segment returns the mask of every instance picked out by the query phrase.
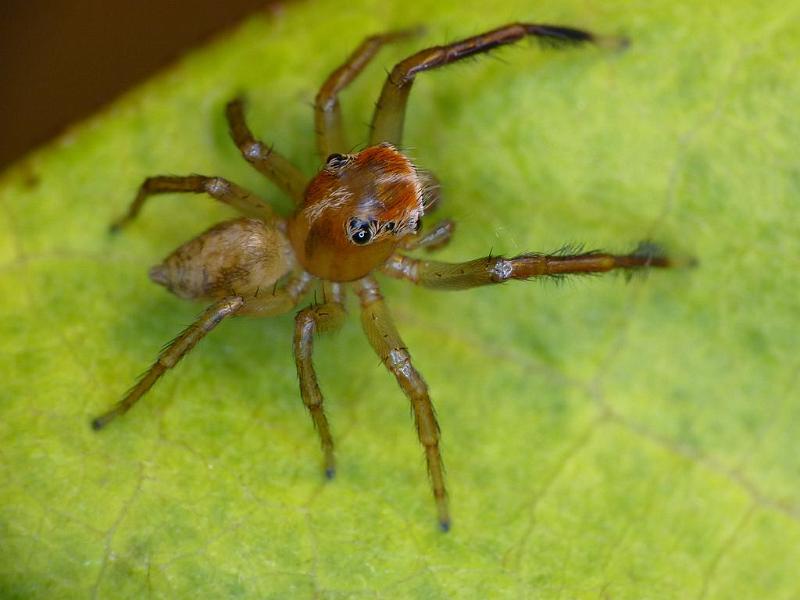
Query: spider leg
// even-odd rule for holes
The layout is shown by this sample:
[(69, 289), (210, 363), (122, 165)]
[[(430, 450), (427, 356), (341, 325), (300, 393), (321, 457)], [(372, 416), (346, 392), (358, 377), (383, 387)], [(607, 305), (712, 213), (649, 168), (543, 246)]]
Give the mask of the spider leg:
[(429, 251), (440, 249), (450, 241), (455, 229), (455, 222), (449, 219), (444, 219), (434, 224), (433, 228), (424, 234), (407, 238), (402, 247), (407, 250), (413, 250), (423, 248)]
[(410, 401), (414, 416), (419, 439), (425, 450), (428, 472), (430, 476), (432, 489), (436, 503), (440, 527), (444, 532), (449, 529), (450, 521), (444, 475), (444, 469), (439, 447), (440, 432), (426, 383), (413, 366), (410, 355), (394, 324), (376, 281), (369, 276), (356, 282), (356, 291), (360, 299), (362, 326), (371, 345), (384, 364), (396, 378), (399, 385)]
[(247, 125), (244, 115), (244, 101), (240, 98), (236, 98), (228, 103), (226, 107), (226, 114), (232, 138), (239, 149), (243, 157), (298, 204), (302, 203), (304, 191), (308, 181), (305, 175), (287, 159), (254, 137)]
[(346, 152), (349, 147), (346, 143), (342, 123), (338, 94), (355, 79), (384, 45), (410, 37), (418, 33), (418, 30), (400, 30), (371, 36), (365, 39), (361, 44), (348, 58), (345, 63), (332, 72), (321, 87), (315, 99), (315, 127), (318, 151), (323, 159), (333, 152)]
[(247, 298), (247, 302), (239, 312), (239, 316), (268, 317), (283, 314), (290, 311), (296, 307), (317, 279), (305, 271), (301, 271), (292, 275), (280, 286), (258, 289), (254, 295)]
[(623, 40), (601, 37), (586, 31), (566, 27), (540, 24), (513, 23), (488, 32), (443, 46), (435, 46), (420, 51), (397, 64), (388, 77), (384, 85), (373, 116), (370, 146), (386, 141), (396, 145), (401, 145), (407, 100), (417, 73), (437, 68), (477, 54), (487, 52), (499, 46), (513, 43), (527, 36), (532, 36), (540, 38), (551, 45), (557, 46), (591, 42), (601, 45), (619, 46), (624, 44)]
[(233, 296), (219, 300), (207, 308), (197, 320), (188, 327), (161, 352), (156, 361), (150, 368), (113, 408), (92, 420), (91, 425), (93, 429), (100, 430), (115, 418), (124, 414), (150, 389), (167, 370), (173, 367), (207, 334), (212, 330), (225, 318), (236, 313), (244, 303), (243, 297)]
[(111, 228), (112, 233), (118, 231), (131, 223), (141, 210), (146, 200), (153, 195), (171, 193), (205, 193), (217, 200), (231, 206), (243, 214), (267, 221), (273, 220), (275, 216), (271, 208), (265, 202), (249, 191), (223, 178), (197, 175), (187, 176), (157, 176), (148, 178), (142, 183), (136, 196), (125, 215), (112, 223)]
[(319, 437), (324, 456), (326, 478), (333, 478), (335, 471), (334, 446), (328, 421), (324, 411), (322, 394), (319, 388), (312, 360), (314, 334), (333, 331), (340, 327), (345, 317), (345, 308), (340, 302), (330, 302), (307, 307), (296, 314), (294, 338), (294, 354), (302, 399), (311, 416)]
[(600, 252), (588, 252), (577, 254), (546, 254), (530, 253), (511, 258), (499, 256), (490, 256), (461, 263), (451, 263), (419, 260), (395, 253), (382, 267), (383, 272), (395, 278), (407, 280), (422, 286), (436, 289), (455, 290), (500, 283), (513, 279), (525, 280), (541, 276), (557, 277), (573, 274), (585, 274), (605, 272), (617, 269), (635, 270), (652, 267), (667, 268), (691, 264), (691, 261), (677, 261), (664, 255), (660, 248), (652, 244), (643, 243), (633, 252), (626, 255), (616, 255)]

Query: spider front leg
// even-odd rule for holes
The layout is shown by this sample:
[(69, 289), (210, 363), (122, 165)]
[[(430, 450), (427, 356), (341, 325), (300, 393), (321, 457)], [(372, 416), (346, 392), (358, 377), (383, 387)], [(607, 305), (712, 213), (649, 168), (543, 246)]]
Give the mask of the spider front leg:
[(328, 302), (303, 309), (296, 316), (294, 339), (294, 352), (302, 399), (312, 418), (315, 427), (319, 435), (324, 457), (326, 478), (334, 478), (335, 470), (334, 444), (323, 406), (323, 397), (319, 388), (312, 360), (314, 334), (333, 331), (340, 327), (345, 317), (345, 307), (339, 302)]
[(642, 242), (634, 252), (626, 255), (615, 255), (596, 251), (570, 255), (530, 253), (507, 259), (501, 256), (490, 256), (462, 263), (451, 263), (419, 260), (398, 254), (393, 255), (382, 268), (383, 272), (395, 278), (408, 280), (416, 284), (435, 289), (457, 290), (501, 283), (513, 279), (525, 280), (536, 277), (548, 276), (557, 277), (572, 274), (600, 273), (617, 269), (633, 270), (651, 267), (666, 268), (683, 264), (666, 257), (658, 246)]
[(91, 425), (93, 429), (98, 430), (104, 427), (115, 418), (124, 414), (150, 389), (167, 370), (173, 367), (204, 337), (220, 323), (223, 319), (236, 313), (244, 303), (243, 298), (236, 296), (222, 299), (209, 306), (200, 317), (163, 350), (154, 364), (113, 408), (92, 420)]
[(268, 222), (275, 216), (271, 208), (265, 202), (249, 191), (221, 177), (211, 177), (199, 175), (187, 176), (161, 176), (149, 177), (142, 183), (136, 196), (125, 215), (111, 224), (111, 232), (116, 232), (128, 225), (138, 215), (147, 199), (153, 195), (171, 193), (205, 193), (213, 198), (234, 208), (245, 215), (258, 218)]
[(384, 45), (390, 43), (408, 38), (416, 34), (418, 30), (400, 30), (371, 36), (365, 39), (357, 49), (348, 57), (347, 61), (331, 73), (319, 90), (315, 100), (315, 125), (317, 145), (320, 155), (324, 160), (329, 154), (347, 152), (349, 148), (346, 142), (342, 124), (341, 112), (337, 95), (356, 78)]
[(355, 283), (362, 310), (361, 316), (362, 326), (371, 345), (384, 364), (394, 376), (411, 403), (419, 439), (425, 450), (427, 466), (436, 503), (440, 528), (444, 531), (449, 531), (450, 520), (444, 476), (444, 469), (439, 447), (440, 432), (426, 383), (412, 364), (410, 355), (394, 325), (392, 318), (384, 302), (377, 282), (369, 276)]
[(231, 136), (244, 158), (290, 197), (298, 205), (302, 203), (304, 191), (308, 182), (306, 176), (287, 159), (254, 137), (247, 125), (244, 115), (244, 101), (240, 98), (236, 98), (226, 105), (226, 115), (228, 122)]
[(592, 42), (602, 45), (620, 46), (625, 44), (624, 40), (601, 37), (590, 32), (566, 27), (540, 24), (513, 23), (485, 33), (443, 46), (437, 46), (422, 50), (397, 64), (389, 75), (384, 85), (373, 116), (371, 129), (370, 146), (386, 141), (398, 146), (402, 143), (403, 128), (408, 97), (417, 73), (437, 68), (477, 54), (487, 52), (499, 46), (511, 44), (527, 36), (537, 37), (553, 46), (572, 45), (587, 42)]

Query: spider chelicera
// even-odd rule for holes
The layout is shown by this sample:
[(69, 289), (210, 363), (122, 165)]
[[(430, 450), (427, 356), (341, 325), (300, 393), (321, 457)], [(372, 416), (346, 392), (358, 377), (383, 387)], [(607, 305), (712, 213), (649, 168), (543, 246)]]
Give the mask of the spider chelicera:
[(427, 388), (393, 322), (374, 275), (375, 271), (433, 289), (456, 290), (537, 277), (669, 266), (673, 263), (652, 245), (642, 245), (630, 255), (616, 255), (600, 252), (542, 254), (529, 253), (510, 258), (490, 256), (456, 264), (410, 258), (401, 250), (433, 249), (448, 243), (455, 224), (444, 219), (422, 234), (421, 217), (439, 203), (438, 179), (417, 167), (400, 150), (407, 100), (417, 74), (532, 36), (556, 47), (589, 42), (608, 47), (621, 47), (625, 40), (597, 36), (589, 32), (561, 26), (514, 23), (447, 45), (427, 48), (396, 64), (385, 82), (373, 116), (368, 148), (348, 154), (337, 95), (358, 75), (383, 45), (411, 36), (413, 31), (392, 32), (367, 38), (344, 63), (329, 76), (315, 98), (316, 143), (325, 163), (311, 181), (285, 158), (252, 136), (244, 118), (243, 102), (237, 98), (227, 105), (226, 114), (233, 140), (246, 160), (293, 199), (297, 207), (287, 219), (279, 216), (259, 197), (224, 178), (195, 175), (146, 178), (126, 215), (111, 227), (115, 231), (132, 222), (149, 196), (166, 193), (205, 193), (245, 215), (219, 224), (178, 248), (149, 272), (150, 278), (181, 298), (213, 301), (203, 314), (163, 350), (154, 364), (114, 407), (91, 422), (98, 430), (129, 410), (167, 370), (171, 368), (227, 316), (274, 316), (294, 309), (315, 286), (322, 286), (322, 301), (301, 309), (295, 317), (294, 352), (302, 399), (311, 416), (321, 442), (326, 477), (333, 477), (335, 470), (334, 445), (312, 361), (314, 334), (337, 329), (345, 318), (345, 291), (354, 290), (360, 302), (362, 326), (369, 342), (409, 399), (426, 460), (441, 529), (449, 530), (450, 518), (439, 441), (439, 428)]

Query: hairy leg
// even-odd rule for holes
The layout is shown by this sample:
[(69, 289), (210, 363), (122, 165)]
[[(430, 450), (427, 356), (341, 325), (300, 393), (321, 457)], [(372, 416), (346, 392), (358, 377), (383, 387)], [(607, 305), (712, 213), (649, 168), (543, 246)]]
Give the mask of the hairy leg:
[(228, 103), (226, 110), (226, 115), (229, 125), (231, 136), (244, 158), (289, 196), (298, 204), (302, 203), (304, 191), (308, 181), (305, 175), (288, 160), (260, 141), (254, 138), (246, 123), (244, 115), (244, 104), (242, 98), (237, 98)]
[(653, 267), (666, 268), (680, 265), (665, 256), (656, 245), (642, 243), (633, 253), (625, 255), (614, 255), (601, 252), (590, 252), (575, 254), (524, 254), (513, 258), (495, 257), (491, 256), (461, 263), (452, 263), (418, 260), (398, 254), (392, 255), (383, 268), (383, 272), (398, 279), (405, 279), (425, 287), (450, 290), (464, 289), (500, 283), (513, 279), (525, 280), (544, 276), (557, 277), (572, 274), (582, 274), (597, 273), (620, 269), (632, 270)]
[(444, 477), (444, 471), (439, 446), (440, 433), (433, 406), (428, 393), (428, 389), (422, 377), (413, 366), (407, 349), (395, 327), (390, 314), (384, 302), (377, 283), (370, 276), (355, 283), (362, 310), (361, 318), (363, 328), (371, 345), (384, 364), (395, 377), (403, 391), (410, 400), (415, 419), (419, 439), (425, 450), (427, 465), (437, 509), (440, 527), (444, 532), (449, 529), (450, 521)]
[(187, 176), (161, 176), (149, 177), (142, 183), (134, 200), (131, 204), (126, 214), (111, 225), (111, 231), (116, 232), (128, 225), (138, 215), (147, 199), (154, 195), (172, 193), (205, 193), (217, 200), (231, 206), (240, 212), (248, 216), (259, 218), (265, 221), (270, 221), (276, 218), (271, 208), (262, 200), (252, 193), (237, 185), (223, 178), (197, 175)]
[(349, 147), (346, 143), (342, 123), (338, 94), (355, 79), (384, 45), (416, 35), (417, 30), (401, 30), (367, 37), (361, 44), (348, 58), (345, 63), (331, 73), (317, 94), (315, 104), (315, 123), (317, 146), (323, 160), (332, 153), (346, 153)]
[(153, 365), (112, 409), (92, 420), (91, 425), (93, 429), (98, 430), (104, 427), (115, 418), (124, 414), (150, 389), (167, 370), (173, 367), (207, 334), (213, 329), (225, 318), (236, 313), (244, 305), (244, 300), (240, 297), (230, 297), (218, 301), (208, 307), (200, 317), (186, 329), (162, 351)]
[(624, 44), (622, 40), (600, 37), (587, 31), (552, 25), (521, 23), (514, 23), (444, 46), (436, 46), (425, 49), (409, 57), (396, 65), (385, 82), (373, 116), (370, 144), (374, 145), (384, 141), (397, 145), (401, 144), (407, 102), (410, 91), (417, 73), (437, 68), (477, 54), (487, 52), (499, 46), (513, 43), (527, 36), (536, 37), (553, 46), (571, 45), (586, 42), (617, 46)]
[(302, 271), (292, 275), (281, 285), (257, 290), (255, 295), (247, 298), (247, 302), (239, 312), (240, 316), (268, 317), (283, 314), (295, 308), (307, 293), (316, 279), (306, 272)]
[(340, 327), (345, 317), (345, 310), (343, 305), (337, 302), (331, 302), (308, 307), (297, 313), (293, 343), (296, 366), (303, 403), (309, 411), (318, 434), (323, 452), (326, 478), (333, 478), (335, 471), (334, 446), (327, 418), (323, 406), (323, 397), (319, 388), (312, 360), (314, 334), (333, 331)]

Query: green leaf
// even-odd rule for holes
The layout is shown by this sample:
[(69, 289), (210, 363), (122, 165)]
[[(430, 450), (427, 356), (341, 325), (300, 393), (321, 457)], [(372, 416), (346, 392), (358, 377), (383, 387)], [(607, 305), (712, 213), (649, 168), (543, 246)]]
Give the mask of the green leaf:
[[(501, 9), (477, 2), (322, 1), (293, 4), (278, 14), (255, 17), (235, 32), (199, 51), (6, 173), (0, 182), (0, 592), (3, 598), (132, 597), (430, 597), (797, 598), (800, 594), (800, 480), (798, 368), (800, 233), (799, 13), (796, 3), (732, 1), (716, 6), (693, 2), (504, 2)], [(289, 203), (245, 164), (227, 136), (222, 107), (235, 93), (247, 92), (252, 128), (309, 173), (317, 168), (309, 103), (323, 79), (368, 33), (424, 22), (425, 37), (387, 50), (341, 98), (352, 139), (361, 142), (385, 69), (413, 50), (516, 20), (561, 23), (631, 36), (634, 45), (622, 55), (591, 48), (548, 53), (527, 42), (476, 61), (420, 76), (412, 94), (406, 141), (414, 160), (440, 175), (447, 199), (440, 214), (458, 220), (457, 236), (441, 257), (451, 260), (556, 248), (567, 242), (625, 251), (646, 237), (701, 261), (698, 269), (651, 273), (647, 278), (597, 277), (554, 284), (533, 282), (458, 293), (435, 293), (388, 281), (383, 289), (418, 367), (430, 385), (440, 418), (454, 526), (448, 536), (438, 533), (421, 452), (403, 395), (364, 341), (354, 313), (341, 334), (319, 340), (316, 360), (340, 459), (338, 479), (323, 483), (317, 439), (299, 396), (291, 351), (292, 317), (225, 322), (128, 414), (99, 435), (89, 430), (89, 418), (108, 407), (201, 307), (183, 302), (147, 281), (147, 269), (180, 243), (231, 213), (201, 197), (160, 197), (121, 236), (105, 232), (147, 174), (220, 174), (263, 193), (285, 211)]]

